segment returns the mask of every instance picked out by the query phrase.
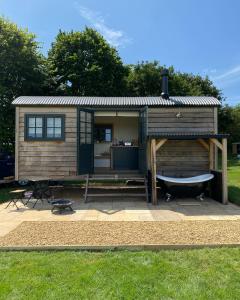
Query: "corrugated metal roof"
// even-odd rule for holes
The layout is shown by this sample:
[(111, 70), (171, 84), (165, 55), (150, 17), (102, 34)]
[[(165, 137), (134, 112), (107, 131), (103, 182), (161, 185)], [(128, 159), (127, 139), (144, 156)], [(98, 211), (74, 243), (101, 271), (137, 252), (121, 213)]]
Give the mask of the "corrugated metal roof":
[(203, 96), (173, 96), (168, 99), (164, 99), (161, 97), (82, 97), (60, 96), (22, 96), (15, 99), (12, 103), (14, 105), (62, 105), (66, 106), (68, 105), (97, 106), (156, 106), (219, 106), (220, 104), (219, 100), (213, 97)]

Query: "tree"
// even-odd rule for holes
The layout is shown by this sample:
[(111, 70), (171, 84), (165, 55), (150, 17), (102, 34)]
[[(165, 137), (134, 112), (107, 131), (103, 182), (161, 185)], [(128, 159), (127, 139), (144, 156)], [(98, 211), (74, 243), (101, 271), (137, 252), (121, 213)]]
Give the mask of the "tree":
[(223, 105), (219, 110), (219, 131), (222, 133), (226, 133), (230, 134), (229, 141), (229, 145), (233, 142), (239, 142), (240, 140), (240, 105), (234, 106), (236, 107), (231, 107), (227, 105)]
[(55, 80), (57, 93), (78, 96), (76, 95), (87, 96), (121, 96), (125, 89), (124, 77), (126, 70), (116, 50), (108, 44), (98, 32), (87, 27), (84, 31), (80, 32), (66, 32), (60, 31), (57, 36), (55, 41), (50, 49), (48, 58), (51, 74)]
[[(13, 150), (14, 140), (14, 109), (11, 105), (12, 100), (21, 95), (52, 95), (109, 96), (158, 96), (162, 93), (161, 84), (161, 72), (163, 68), (158, 62), (144, 62), (133, 65), (124, 66), (115, 48), (111, 47), (97, 31), (87, 28), (81, 32), (59, 32), (49, 52), (47, 61), (39, 52), (39, 47), (34, 35), (26, 30), (20, 29), (14, 24), (0, 17), (0, 148)], [(182, 96), (191, 95), (209, 95), (222, 99), (221, 93), (208, 78), (204, 78), (192, 74), (176, 72), (173, 67), (169, 67), (169, 94)], [(231, 117), (237, 119), (238, 113), (233, 117), (231, 111)]]
[(46, 73), (46, 70), (44, 58), (39, 54), (37, 42), (35, 40), (35, 36), (26, 30), (19, 29), (16, 25), (3, 18), (0, 18), (0, 149), (13, 150), (14, 140), (14, 109), (11, 105), (11, 102), (17, 97), (21, 95), (38, 95), (44, 93)]
[[(161, 73), (164, 67), (160, 65), (158, 61), (152, 62), (144, 62), (129, 66), (129, 72), (127, 80), (128, 90), (128, 94), (134, 96), (157, 96), (161, 95), (162, 90), (161, 83), (162, 79)], [(204, 78), (200, 76), (187, 73), (175, 72), (174, 68), (170, 66), (169, 71), (169, 94), (173, 96), (213, 96), (219, 98), (221, 101), (221, 93), (213, 84), (208, 77)]]
[(199, 75), (194, 75), (190, 73), (173, 72), (175, 71), (172, 67), (172, 73), (170, 74), (169, 85), (171, 95), (186, 96), (212, 96), (217, 98), (222, 101), (222, 96), (221, 91), (214, 86), (212, 81), (207, 77), (203, 77)]
[(135, 96), (160, 96), (162, 91), (161, 86), (162, 79), (161, 78), (161, 72), (163, 68), (155, 60), (154, 62), (145, 62), (139, 63), (135, 65), (129, 65), (128, 67), (129, 69), (127, 81), (127, 91), (128, 95)]

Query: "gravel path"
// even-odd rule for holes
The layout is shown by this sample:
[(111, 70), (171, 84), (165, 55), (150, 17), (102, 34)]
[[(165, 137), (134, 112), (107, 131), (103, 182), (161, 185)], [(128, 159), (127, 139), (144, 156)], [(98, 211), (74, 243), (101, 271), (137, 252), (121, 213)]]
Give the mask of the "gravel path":
[(144, 222), (136, 221), (126, 222), (82, 221), (65, 221), (23, 222), (15, 229), (0, 239), (0, 246), (59, 246), (72, 245), (95, 246), (133, 245), (180, 245), (229, 244), (240, 244), (240, 221), (179, 221), (171, 222), (165, 221), (157, 222), (148, 221)]

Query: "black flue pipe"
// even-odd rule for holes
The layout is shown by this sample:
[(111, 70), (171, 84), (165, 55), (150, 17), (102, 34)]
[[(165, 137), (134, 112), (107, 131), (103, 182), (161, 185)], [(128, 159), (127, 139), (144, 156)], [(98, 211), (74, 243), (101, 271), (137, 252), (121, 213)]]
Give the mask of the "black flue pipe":
[(162, 98), (167, 99), (169, 98), (168, 85), (168, 69), (163, 69), (162, 74), (161, 72), (162, 78), (162, 92), (161, 94)]

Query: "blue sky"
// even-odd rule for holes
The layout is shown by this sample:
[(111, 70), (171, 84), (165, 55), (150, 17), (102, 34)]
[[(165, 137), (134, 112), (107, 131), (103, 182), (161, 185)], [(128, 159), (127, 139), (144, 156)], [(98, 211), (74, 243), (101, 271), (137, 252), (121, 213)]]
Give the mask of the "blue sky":
[(134, 63), (144, 60), (157, 60), (168, 66), (173, 65), (176, 70), (203, 75), (208, 75), (227, 98), (227, 103), (233, 105), (240, 103), (240, 1), (236, 0), (167, 0), (67, 0), (0, 0), (0, 14), (8, 18), (22, 27), (26, 27), (37, 35), (42, 47), (42, 51), (46, 54), (59, 29), (66, 30), (82, 30), (86, 25), (95, 28), (102, 33), (107, 40), (118, 49), (120, 55), (125, 63)]

